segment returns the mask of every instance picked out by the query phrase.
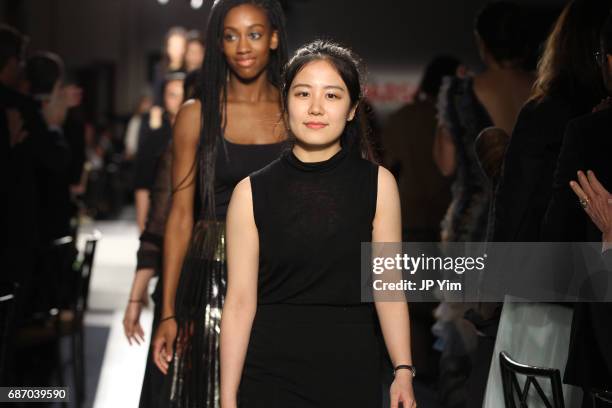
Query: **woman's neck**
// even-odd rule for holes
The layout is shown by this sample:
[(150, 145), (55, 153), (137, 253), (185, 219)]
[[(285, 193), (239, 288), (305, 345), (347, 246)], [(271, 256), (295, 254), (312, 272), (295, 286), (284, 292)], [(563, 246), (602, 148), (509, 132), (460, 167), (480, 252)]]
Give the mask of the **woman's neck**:
[(260, 75), (252, 80), (246, 81), (242, 80), (235, 75), (230, 73), (227, 88), (228, 95), (227, 96), (228, 101), (239, 102), (253, 103), (269, 101), (279, 101), (279, 92), (277, 88), (268, 81), (267, 72), (263, 71)]
[(292, 149), (295, 156), (301, 161), (305, 163), (311, 163), (322, 162), (328, 160), (341, 150), (340, 140), (338, 140), (331, 144), (326, 146), (310, 146), (297, 142)]

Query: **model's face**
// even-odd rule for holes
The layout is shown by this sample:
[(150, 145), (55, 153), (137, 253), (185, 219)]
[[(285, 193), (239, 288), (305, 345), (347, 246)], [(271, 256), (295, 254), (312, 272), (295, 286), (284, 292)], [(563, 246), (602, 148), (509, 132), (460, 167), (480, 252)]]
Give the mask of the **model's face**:
[(308, 63), (295, 76), (288, 93), (288, 115), (289, 127), (300, 144), (314, 148), (323, 148), (338, 143), (347, 122), (354, 118), (356, 106), (352, 107), (349, 93), (346, 85), (337, 71), (328, 61), (319, 60)]
[(222, 50), (229, 66), (233, 73), (243, 80), (250, 80), (259, 76), (266, 68), (269, 61), (270, 51), (278, 48), (278, 34), (271, 27), (265, 12), (260, 8), (250, 4), (244, 4), (231, 9), (225, 17), (222, 41)]
[(148, 96), (144, 96), (146, 97), (142, 97), (140, 101), (137, 109), (139, 113), (144, 113), (150, 110), (153, 105), (153, 99)]
[(199, 41), (191, 41), (187, 44), (187, 48), (185, 54), (185, 67), (188, 72), (201, 68), (203, 61), (205, 53), (205, 49)]
[(174, 80), (168, 82), (165, 88), (164, 93), (164, 105), (167, 112), (171, 115), (176, 115), (183, 101), (183, 80)]
[(167, 50), (168, 58), (173, 62), (181, 62), (185, 53), (186, 45), (186, 41), (184, 37), (179, 35), (173, 35), (168, 38), (167, 43)]

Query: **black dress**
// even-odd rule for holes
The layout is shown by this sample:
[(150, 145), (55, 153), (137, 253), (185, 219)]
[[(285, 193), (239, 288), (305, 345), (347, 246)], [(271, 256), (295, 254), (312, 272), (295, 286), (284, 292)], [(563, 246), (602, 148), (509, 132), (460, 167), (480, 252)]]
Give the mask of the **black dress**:
[(150, 118), (150, 114), (143, 114), (139, 137), (139, 144), (135, 161), (134, 180), (134, 189), (142, 189), (151, 191), (155, 183), (155, 179), (159, 162), (162, 155), (167, 148), (172, 136), (172, 125), (168, 117), (167, 113), (163, 113), (161, 126), (156, 129), (152, 129), (149, 124)]
[(376, 205), (378, 166), (361, 158), (357, 150), (345, 147), (328, 160), (316, 163), (303, 163), (291, 151), (250, 177), (253, 199), (254, 216), (259, 235), (258, 305), (252, 328), (239, 394), (239, 406), (246, 408), (260, 407), (271, 408), (379, 407), (382, 403), (380, 369), (381, 361), (377, 319), (372, 304), (360, 303), (360, 242), (370, 242)]
[[(225, 225), (225, 219), (232, 192), (237, 183), (253, 172), (262, 168), (280, 156), (285, 146), (284, 142), (268, 144), (238, 144), (222, 139), (218, 146), (215, 164), (214, 197), (216, 219), (207, 219), (201, 203), (206, 201), (200, 197), (200, 191), (196, 188), (195, 223), (188, 251), (184, 259), (176, 294), (176, 302), (175, 313), (180, 336), (186, 339), (181, 354), (176, 353), (164, 386), (163, 404), (178, 408), (185, 407), (219, 408), (220, 404), (219, 385), (219, 338), (221, 313), (226, 290)], [(200, 184), (198, 179), (196, 186)]]

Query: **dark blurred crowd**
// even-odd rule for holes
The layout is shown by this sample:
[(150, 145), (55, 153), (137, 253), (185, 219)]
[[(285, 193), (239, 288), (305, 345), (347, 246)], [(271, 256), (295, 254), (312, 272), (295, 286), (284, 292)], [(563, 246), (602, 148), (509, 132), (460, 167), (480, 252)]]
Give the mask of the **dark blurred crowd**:
[(10, 354), (21, 346), (9, 343), (5, 336), (8, 331), (18, 336), (7, 337), (12, 341), (33, 325), (45, 325), (50, 310), (69, 308), (74, 299), (75, 274), (74, 266), (78, 260), (77, 241), (79, 226), (92, 220), (119, 216), (125, 205), (135, 199), (139, 222), (148, 209), (148, 191), (151, 185), (157, 158), (166, 147), (171, 135), (171, 126), (184, 98), (183, 86), (189, 72), (189, 92), (193, 94), (197, 83), (197, 73), (204, 58), (204, 42), (199, 33), (176, 27), (170, 30), (165, 40), (162, 58), (154, 68), (151, 86), (145, 89), (132, 117), (124, 119), (109, 115), (101, 119), (87, 110), (87, 92), (81, 87), (77, 76), (67, 69), (59, 55), (46, 51), (29, 52), (28, 38), (13, 27), (0, 24), (0, 128), (2, 132), (0, 170), (2, 244), (1, 248), (2, 268), (0, 297), (7, 293), (15, 294), (16, 302), (7, 328), (3, 326), (1, 383), (30, 384), (48, 384), (51, 373), (55, 371), (54, 349), (42, 348), (43, 361), (50, 362), (39, 366), (36, 375), (29, 364), (16, 364), (17, 355)]
[[(597, 183), (602, 202), (608, 201), (607, 218), (612, 214), (612, 137), (612, 103), (612, 22), (610, 1), (575, 0), (568, 3), (541, 41), (529, 36), (528, 27), (542, 25), (544, 20), (536, 20), (515, 3), (491, 2), (476, 17), (474, 27), (476, 43), (484, 68), (476, 74), (468, 71), (457, 58), (445, 56), (434, 59), (425, 71), (415, 102), (404, 106), (390, 117), (381, 135), (385, 163), (397, 176), (401, 195), (404, 241), (479, 242), (603, 242), (603, 250), (610, 247), (612, 224), (596, 217), (586, 194), (570, 186), (570, 182)], [(566, 388), (566, 406), (599, 407), (601, 390), (612, 390), (612, 328), (609, 317), (612, 310), (607, 303), (547, 304), (464, 304), (444, 302), (437, 304), (410, 304), (415, 366), (420, 367), (421, 379), (434, 384), (440, 404), (445, 407), (499, 407), (515, 386), (501, 383), (499, 351), (506, 351), (522, 364), (558, 369), (563, 382), (580, 388), (581, 396)], [(602, 259), (609, 259), (612, 251), (602, 251)], [(539, 343), (527, 339), (529, 333), (539, 338)], [(588, 179), (577, 172), (591, 170)]]

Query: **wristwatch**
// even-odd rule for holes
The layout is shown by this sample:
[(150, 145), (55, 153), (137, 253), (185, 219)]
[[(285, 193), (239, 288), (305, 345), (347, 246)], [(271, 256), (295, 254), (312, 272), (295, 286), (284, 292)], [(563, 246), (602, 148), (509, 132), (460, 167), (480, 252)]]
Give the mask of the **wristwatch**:
[(416, 375), (416, 370), (415, 366), (411, 365), (399, 365), (395, 367), (393, 372), (394, 376), (396, 372), (401, 369), (406, 369), (411, 371), (413, 377), (417, 376)]

